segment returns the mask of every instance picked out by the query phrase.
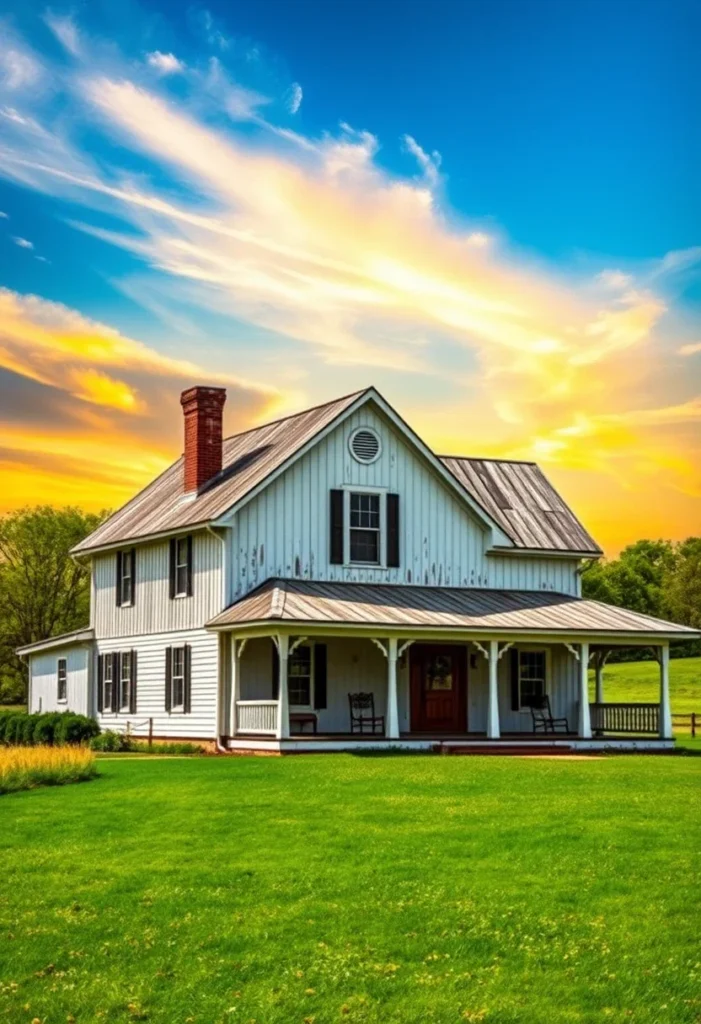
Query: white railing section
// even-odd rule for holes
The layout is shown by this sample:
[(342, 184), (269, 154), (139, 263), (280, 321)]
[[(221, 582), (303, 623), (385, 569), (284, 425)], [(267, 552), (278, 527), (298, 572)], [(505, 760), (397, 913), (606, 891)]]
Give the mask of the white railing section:
[(237, 726), (239, 732), (275, 734), (277, 725), (278, 702), (274, 700), (247, 700), (236, 702), (237, 710)]

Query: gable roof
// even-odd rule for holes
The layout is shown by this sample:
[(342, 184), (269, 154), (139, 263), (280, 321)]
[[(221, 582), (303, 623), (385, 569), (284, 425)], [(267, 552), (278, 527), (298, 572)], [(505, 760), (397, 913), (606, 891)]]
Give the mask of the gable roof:
[(242, 628), (269, 622), (296, 624), (300, 626), (328, 626), (342, 624), (351, 627), (383, 626), (398, 629), (457, 629), (483, 636), (488, 631), (601, 636), (629, 635), (689, 639), (700, 636), (699, 632), (684, 626), (596, 601), (557, 593), (537, 591), (505, 591), (475, 588), (457, 588), (313, 581), (309, 580), (271, 579), (240, 599), (207, 623), (208, 628)]
[(206, 524), (221, 516), (357, 401), (366, 391), (361, 391), (227, 438), (223, 443), (223, 469), (210, 484), (196, 495), (186, 495), (184, 491), (183, 455), (158, 477), (73, 549), (73, 553), (80, 554), (107, 546)]
[[(510, 550), (597, 554), (602, 553), (534, 464), (510, 464), (526, 466), (540, 479), (537, 488), (526, 472), (519, 487), (489, 489), (476, 467), (487, 461), (436, 456), (372, 386), (324, 404), (229, 437), (223, 441), (223, 470), (196, 494), (184, 492), (183, 455), (151, 483), (73, 549), (73, 554), (85, 554), (135, 541), (162, 536), (222, 521), (232, 509), (264, 486), (320, 436), (370, 397), (419, 451), (493, 533), (493, 543), (501, 552)], [(512, 507), (505, 505), (508, 492)], [(507, 463), (492, 463), (496, 467)]]
[(568, 552), (599, 556), (602, 551), (535, 463), (448, 456), (440, 456), (441, 460), (463, 485), (503, 528), (519, 549)]

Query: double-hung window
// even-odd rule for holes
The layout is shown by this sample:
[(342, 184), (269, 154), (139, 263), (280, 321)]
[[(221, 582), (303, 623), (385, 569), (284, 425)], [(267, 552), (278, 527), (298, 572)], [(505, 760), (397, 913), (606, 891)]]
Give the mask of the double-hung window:
[(307, 645), (301, 645), (294, 650), (288, 661), (288, 699), (291, 707), (303, 707), (308, 708), (312, 706), (312, 648)]
[(117, 552), (116, 559), (116, 602), (118, 606), (128, 606), (134, 604), (135, 573), (136, 555), (135, 548), (130, 550)]
[(131, 651), (121, 652), (120, 661), (120, 711), (129, 711), (132, 706), (133, 668), (133, 657)]
[(59, 702), (63, 702), (67, 701), (67, 662), (65, 658), (59, 658), (57, 662), (57, 699)]
[(183, 711), (185, 702), (186, 658), (185, 647), (174, 647), (172, 651), (172, 711)]
[(115, 681), (114, 678), (114, 659), (112, 654), (102, 656), (103, 709), (106, 711), (112, 711), (114, 706), (113, 698)]
[(350, 519), (349, 554), (351, 563), (374, 564), (379, 564), (381, 559), (381, 528), (380, 495), (371, 493), (359, 493), (351, 492), (349, 505)]
[(519, 704), (521, 708), (540, 707), (546, 694), (546, 655), (544, 651), (519, 651)]
[(191, 596), (193, 592), (192, 585), (192, 536), (172, 537), (170, 544), (170, 597), (175, 598)]

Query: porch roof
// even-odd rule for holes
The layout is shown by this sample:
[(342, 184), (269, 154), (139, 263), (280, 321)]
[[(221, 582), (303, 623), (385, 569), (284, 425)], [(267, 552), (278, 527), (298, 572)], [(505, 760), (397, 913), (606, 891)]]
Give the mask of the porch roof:
[(240, 628), (269, 623), (356, 627), (372, 625), (405, 630), (457, 630), (475, 633), (502, 632), (549, 634), (570, 634), (653, 637), (661, 639), (691, 639), (701, 635), (686, 627), (602, 603), (550, 592), (424, 587), (398, 585), (270, 579), (208, 622), (211, 629)]

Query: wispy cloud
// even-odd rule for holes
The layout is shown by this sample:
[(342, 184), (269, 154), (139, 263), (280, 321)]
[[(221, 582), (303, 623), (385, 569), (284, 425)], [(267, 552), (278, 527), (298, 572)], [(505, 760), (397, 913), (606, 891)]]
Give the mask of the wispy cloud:
[(35, 245), (30, 241), (20, 236), (13, 236), (12, 241), (19, 247), (24, 249), (33, 250)]
[(9, 215), (5, 212), (4, 211), (0, 211), (0, 219), (9, 219)]
[(160, 51), (154, 51), (147, 54), (146, 60), (149, 66), (153, 68), (160, 74), (167, 75), (179, 73), (185, 70), (185, 64), (172, 53), (163, 53)]
[(68, 52), (75, 56), (80, 56), (81, 50), (80, 34), (77, 26), (73, 18), (67, 15), (60, 15), (48, 10), (45, 15), (45, 22), (58, 40)]
[(295, 81), (291, 86), (289, 90), (287, 102), (289, 112), (294, 115), (298, 112), (301, 106), (303, 98), (303, 91), (302, 86)]
[[(411, 398), (406, 409), (436, 447), (541, 459), (560, 472), (577, 466), (586, 483), (626, 479), (646, 483), (653, 471), (669, 490), (692, 496), (701, 486), (697, 412), (701, 383), (697, 360), (685, 361), (699, 350), (695, 320), (680, 298), (681, 282), (697, 271), (701, 249), (693, 248), (630, 265), (592, 259), (589, 269), (550, 264), (516, 248), (495, 224), (470, 223), (448, 206), (440, 154), (426, 150), (412, 135), (382, 142), (367, 128), (345, 125), (318, 137), (289, 130), (289, 113), (298, 110), (302, 94), (295, 82), (274, 94), (248, 83), (239, 66), (230, 66), (212, 17), (204, 12), (197, 25), (218, 54), (187, 65), (169, 93), (170, 73), (155, 82), (143, 64), (82, 58), (65, 91), (74, 123), (100, 129), (115, 153), (115, 143), (129, 151), (130, 173), (104, 159), (99, 163), (39, 106), (21, 107), (0, 153), (0, 172), (25, 185), (71, 201), (72, 225), (134, 255), (145, 268), (137, 281), (124, 284), (147, 308), (167, 310), (169, 318), (217, 315), (241, 333), (259, 331), (274, 354), (271, 373), (281, 388), (294, 367), (306, 383), (324, 378), (331, 394), (339, 372), (368, 373), (393, 382), (401, 372)], [(94, 369), (116, 383), (73, 376), (70, 384), (87, 404), (101, 396), (127, 416), (129, 377), (95, 360)], [(403, 151), (419, 166), (401, 175), (387, 168)], [(110, 227), (92, 214), (93, 209), (110, 215)], [(155, 50), (149, 58), (180, 60)], [(285, 108), (280, 125), (273, 116)], [(258, 359), (252, 346), (246, 359)]]

